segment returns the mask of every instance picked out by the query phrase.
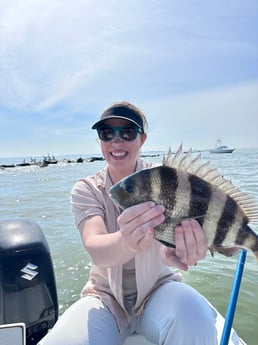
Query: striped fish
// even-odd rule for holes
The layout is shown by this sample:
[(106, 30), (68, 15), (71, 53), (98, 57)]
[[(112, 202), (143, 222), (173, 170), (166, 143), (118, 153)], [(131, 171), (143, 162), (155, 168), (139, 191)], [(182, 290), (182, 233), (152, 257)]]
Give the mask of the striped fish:
[(250, 228), (249, 223), (258, 223), (258, 207), (253, 197), (241, 191), (221, 175), (217, 168), (212, 168), (209, 162), (203, 162), (200, 154), (194, 157), (191, 150), (184, 154), (181, 146), (173, 157), (170, 149), (161, 166), (141, 170), (123, 179), (113, 186), (110, 191), (111, 197), (123, 208), (151, 200), (158, 204), (162, 204), (165, 208), (165, 221), (155, 229), (154, 237), (166, 245), (175, 247), (174, 228), (184, 219), (196, 219), (200, 224), (205, 232), (211, 253), (218, 252), (227, 256), (231, 256), (241, 248), (252, 250), (258, 263), (258, 235)]

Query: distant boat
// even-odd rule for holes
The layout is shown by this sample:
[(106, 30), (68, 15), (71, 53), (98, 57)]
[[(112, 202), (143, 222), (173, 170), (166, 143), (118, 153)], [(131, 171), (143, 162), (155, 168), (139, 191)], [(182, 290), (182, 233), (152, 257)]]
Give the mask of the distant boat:
[(215, 148), (210, 150), (210, 153), (231, 153), (235, 150), (234, 148), (230, 148), (227, 146), (223, 144), (221, 140), (217, 140), (215, 147)]
[(50, 164), (57, 164), (58, 162), (54, 156), (50, 157), (49, 153), (48, 155), (49, 156), (43, 157), (43, 162), (42, 166), (46, 166)]

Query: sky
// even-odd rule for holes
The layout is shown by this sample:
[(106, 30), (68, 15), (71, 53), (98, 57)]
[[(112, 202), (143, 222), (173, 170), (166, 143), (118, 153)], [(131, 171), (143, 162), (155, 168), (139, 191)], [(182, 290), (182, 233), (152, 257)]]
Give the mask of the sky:
[(145, 113), (149, 123), (148, 138), (142, 151), (159, 150), (166, 151), (169, 146), (175, 149), (182, 143), (185, 148), (202, 149), (213, 148), (217, 139), (222, 139), (228, 146), (238, 148), (258, 147), (258, 0), (120, 0), (0, 0), (0, 157), (19, 157), (51, 155), (86, 154), (100, 153), (100, 149), (95, 130), (91, 130), (91, 125), (97, 120), (104, 109), (114, 101), (126, 100), (136, 105)]

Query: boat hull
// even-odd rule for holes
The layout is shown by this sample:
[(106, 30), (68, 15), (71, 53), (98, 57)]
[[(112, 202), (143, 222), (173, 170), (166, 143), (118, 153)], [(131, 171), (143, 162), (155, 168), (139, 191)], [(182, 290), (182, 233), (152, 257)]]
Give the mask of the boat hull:
[(213, 149), (209, 151), (211, 152), (209, 153), (214, 153), (218, 154), (225, 153), (231, 153), (235, 150), (233, 149)]

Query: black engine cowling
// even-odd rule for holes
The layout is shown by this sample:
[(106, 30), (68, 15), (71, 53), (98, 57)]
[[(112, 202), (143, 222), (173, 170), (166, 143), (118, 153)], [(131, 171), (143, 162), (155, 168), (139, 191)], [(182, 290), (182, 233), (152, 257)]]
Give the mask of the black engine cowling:
[(26, 326), (26, 335), (27, 345), (34, 345), (43, 337), (54, 324), (58, 317), (58, 304), (54, 271), (49, 248), (43, 232), (39, 226), (31, 220), (18, 218), (20, 219), (8, 219), (0, 221), (0, 324), (23, 322)]

